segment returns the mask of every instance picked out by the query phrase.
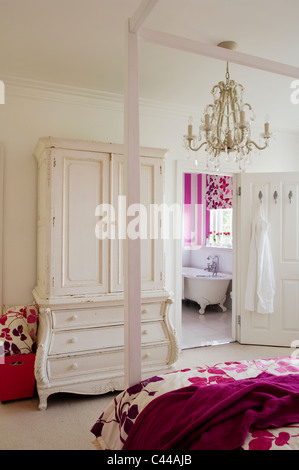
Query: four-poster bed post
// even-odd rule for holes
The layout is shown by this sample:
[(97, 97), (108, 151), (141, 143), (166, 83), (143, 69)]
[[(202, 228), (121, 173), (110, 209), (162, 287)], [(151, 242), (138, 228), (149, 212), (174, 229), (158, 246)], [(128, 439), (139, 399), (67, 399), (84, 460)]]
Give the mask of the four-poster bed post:
[[(139, 104), (138, 81), (138, 35), (148, 42), (225, 61), (265, 71), (295, 78), (299, 78), (299, 68), (232, 50), (225, 49), (157, 31), (146, 29), (141, 27), (158, 0), (143, 0), (133, 17), (129, 19), (126, 34), (126, 51), (127, 55), (126, 72), (125, 105), (125, 145), (127, 160), (127, 205), (140, 203), (139, 129)], [(125, 261), (124, 266), (125, 292), (125, 378), (126, 388), (141, 380), (141, 324), (140, 315), (141, 291), (140, 238), (132, 240), (127, 237), (125, 241)]]
[[(140, 204), (140, 179), (139, 104), (138, 69), (138, 41), (137, 32), (158, 0), (144, 0), (132, 18), (128, 20), (126, 34), (126, 55), (125, 92), (125, 146), (126, 164), (127, 207), (133, 204)], [(125, 371), (125, 388), (141, 381), (141, 319), (140, 315), (141, 309), (141, 257), (140, 238), (130, 239), (127, 234), (125, 241), (124, 258), (124, 292), (125, 304), (124, 315)]]
[[(140, 241), (139, 237), (132, 239), (126, 236), (124, 248), (124, 326), (125, 362), (124, 366), (125, 374), (125, 388), (141, 380), (141, 320), (140, 316), (141, 306), (141, 260)], [(139, 150), (139, 114), (138, 91), (138, 46), (137, 35), (128, 31), (126, 36), (127, 48), (126, 93), (125, 102), (125, 133), (126, 179), (127, 208), (132, 204), (140, 204), (140, 173)]]

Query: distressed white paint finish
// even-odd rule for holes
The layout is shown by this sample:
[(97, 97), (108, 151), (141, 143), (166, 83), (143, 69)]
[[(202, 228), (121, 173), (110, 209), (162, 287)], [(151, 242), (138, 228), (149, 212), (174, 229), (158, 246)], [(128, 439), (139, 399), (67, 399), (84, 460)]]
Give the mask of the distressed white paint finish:
[[(38, 164), (38, 248), (37, 285), (33, 292), (36, 301), (40, 308), (40, 317), (36, 366), (36, 377), (41, 409), (46, 408), (48, 395), (60, 391), (90, 394), (103, 393), (124, 388), (124, 331), (127, 327), (124, 320), (124, 289), (114, 289), (123, 276), (121, 262), (116, 266), (113, 260), (123, 256), (122, 250), (115, 252), (115, 240), (106, 237), (102, 240), (96, 237), (96, 228), (101, 219), (107, 220), (105, 213), (98, 210), (98, 205), (109, 204), (111, 195), (113, 203), (123, 191), (123, 167), (119, 175), (115, 170), (121, 161), (124, 167), (125, 158), (123, 153), (115, 154), (125, 149), (118, 145), (45, 138), (39, 140), (35, 153)], [(169, 295), (164, 288), (163, 276), (157, 278), (146, 279), (141, 291), (137, 292), (135, 283), (130, 286), (131, 302), (137, 296), (138, 310), (133, 312), (137, 319), (139, 330), (135, 340), (141, 342), (140, 357), (143, 378), (167, 371), (177, 359), (178, 349), (175, 333), (169, 319)], [(141, 149), (142, 156), (138, 158), (146, 168), (141, 177), (145, 180), (149, 194), (144, 202), (156, 203), (162, 188), (160, 170), (163, 166), (165, 150)], [(161, 239), (157, 241), (158, 249), (151, 252), (151, 257), (142, 257), (142, 263), (151, 263), (143, 268), (143, 273), (156, 273), (164, 256), (159, 255)], [(135, 252), (133, 251), (128, 268), (134, 272)], [(114, 228), (118, 229), (118, 220)]]
[[(160, 223), (161, 223), (164, 193), (164, 161), (158, 158), (141, 155), (140, 162), (140, 185), (141, 189), (140, 200), (142, 209), (140, 213), (133, 211), (132, 229), (134, 231), (139, 228), (139, 220), (143, 224), (140, 226), (141, 248), (141, 289), (146, 290), (159, 289), (163, 287), (163, 240), (160, 236)], [(123, 155), (112, 155), (112, 159), (111, 163), (114, 183), (112, 187), (111, 201), (115, 212), (115, 239), (112, 240), (110, 257), (111, 263), (111, 285), (113, 291), (124, 291), (124, 268), (123, 255), (124, 251), (125, 217), (124, 197), (125, 195), (125, 177), (124, 172), (125, 160)]]
[(53, 272), (54, 281), (51, 288), (54, 295), (79, 294), (85, 294), (88, 290), (90, 294), (108, 293), (108, 239), (100, 240), (95, 235), (95, 211), (98, 206), (108, 201), (109, 179), (109, 154), (61, 149), (52, 151), (54, 160), (52, 164), (52, 173), (55, 186), (55, 190), (52, 194), (52, 209), (53, 241), (56, 253), (62, 253), (60, 263), (56, 262)]
[(145, 28), (142, 28), (139, 33), (139, 36), (148, 42), (159, 45), (212, 58), (230, 62), (249, 67), (294, 78), (299, 78), (299, 68), (297, 67), (270, 60), (233, 50), (229, 50), (223, 48), (170, 34)]

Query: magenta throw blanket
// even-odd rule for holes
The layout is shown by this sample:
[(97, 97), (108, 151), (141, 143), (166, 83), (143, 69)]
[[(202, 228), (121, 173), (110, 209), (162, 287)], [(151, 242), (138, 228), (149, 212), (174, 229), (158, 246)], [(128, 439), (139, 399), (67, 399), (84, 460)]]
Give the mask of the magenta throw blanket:
[(148, 404), (138, 417), (124, 445), (123, 450), (232, 450), (239, 449), (242, 445), (250, 428), (257, 429), (263, 429), (271, 427), (280, 427), (287, 424), (299, 422), (299, 375), (293, 374), (282, 376), (276, 376), (262, 372), (258, 377), (212, 385), (206, 387), (193, 385), (169, 392), (158, 397)]

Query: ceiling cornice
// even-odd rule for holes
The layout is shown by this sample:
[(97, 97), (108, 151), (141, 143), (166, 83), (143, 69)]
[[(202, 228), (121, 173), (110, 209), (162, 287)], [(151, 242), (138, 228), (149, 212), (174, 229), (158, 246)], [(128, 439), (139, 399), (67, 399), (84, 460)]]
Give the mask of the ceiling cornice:
[[(124, 112), (124, 96), (120, 94), (54, 83), (7, 75), (1, 75), (0, 79), (4, 82), (6, 103), (9, 104), (9, 98), (15, 96), (32, 99), (49, 101), (75, 105), (79, 105), (98, 108), (116, 112)], [(168, 119), (187, 120), (190, 115), (200, 116), (204, 110), (194, 106), (184, 106), (179, 104), (140, 98), (140, 114), (144, 116), (166, 118)], [(298, 129), (278, 128), (274, 131), (298, 135)], [(252, 128), (261, 124), (256, 121)]]
[[(2, 75), (1, 78), (5, 85), (5, 91), (6, 97), (13, 96), (18, 96), (27, 98), (59, 102), (69, 104), (75, 104), (98, 107), (115, 111), (123, 111), (124, 105), (124, 96), (120, 94), (65, 85), (35, 80), (19, 77)], [(163, 102), (141, 98), (140, 101), (141, 112), (146, 115), (151, 115), (156, 116), (157, 114), (170, 116), (176, 118), (184, 118), (189, 116), (190, 112), (199, 114), (198, 108)]]

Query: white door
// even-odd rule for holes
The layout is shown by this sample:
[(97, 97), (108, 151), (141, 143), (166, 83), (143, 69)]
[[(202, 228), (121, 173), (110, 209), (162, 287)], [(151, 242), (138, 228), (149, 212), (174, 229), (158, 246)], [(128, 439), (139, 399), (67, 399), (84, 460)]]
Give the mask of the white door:
[[(284, 346), (290, 347), (291, 343), (299, 339), (299, 173), (266, 173), (262, 174), (242, 174), (241, 179), (241, 193), (238, 206), (239, 229), (237, 242), (238, 246), (239, 268), (240, 277), (237, 281), (239, 286), (238, 291), (239, 295), (238, 302), (240, 330), (240, 342), (244, 344), (252, 344)], [(244, 308), (252, 221), (255, 213), (258, 209), (261, 203), (267, 219), (270, 224), (269, 236), (274, 266), (275, 282), (274, 313), (270, 314), (262, 314), (248, 311)]]

